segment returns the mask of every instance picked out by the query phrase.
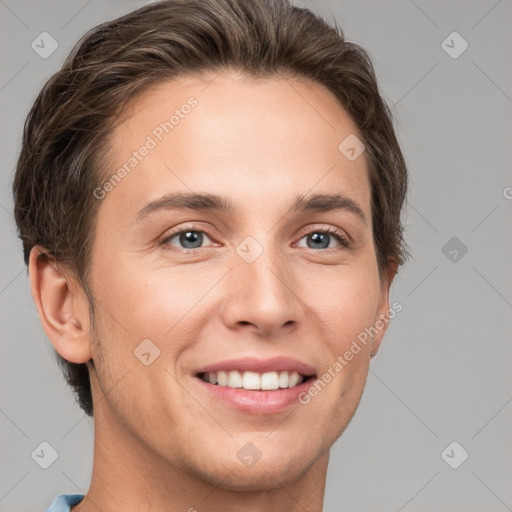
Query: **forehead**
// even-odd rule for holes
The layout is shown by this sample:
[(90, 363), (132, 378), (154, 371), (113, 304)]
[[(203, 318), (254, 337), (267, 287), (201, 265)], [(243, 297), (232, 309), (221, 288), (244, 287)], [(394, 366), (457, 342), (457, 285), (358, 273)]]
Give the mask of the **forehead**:
[(338, 191), (357, 199), (363, 209), (369, 208), (369, 190), (366, 163), (363, 156), (351, 161), (338, 149), (341, 142), (350, 136), (359, 135), (357, 127), (332, 93), (318, 83), (281, 76), (255, 80), (233, 72), (207, 76), (182, 76), (152, 87), (137, 96), (123, 113), (123, 122), (115, 129), (111, 142), (112, 167), (107, 172), (107, 179), (114, 174), (122, 174), (121, 180), (117, 178), (101, 208), (123, 208), (127, 212), (147, 201), (173, 191), (205, 191), (234, 197), (234, 203), (261, 209), (262, 199), (274, 202), (309, 192), (322, 193)]

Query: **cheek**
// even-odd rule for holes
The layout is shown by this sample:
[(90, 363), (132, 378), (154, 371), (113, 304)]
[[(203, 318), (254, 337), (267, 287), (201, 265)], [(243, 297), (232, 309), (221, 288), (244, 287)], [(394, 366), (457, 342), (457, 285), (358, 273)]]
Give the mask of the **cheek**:
[[(123, 326), (127, 331), (141, 333), (146, 329), (150, 329), (152, 334), (156, 334), (158, 326), (162, 330), (166, 324), (168, 329), (172, 328), (174, 316), (179, 315), (184, 302), (179, 300), (188, 292), (183, 286), (177, 274), (173, 279), (164, 278), (164, 273), (146, 272), (140, 265), (132, 264), (128, 261), (124, 261), (112, 268), (106, 265), (97, 269), (94, 285), (94, 294), (112, 315), (122, 329)], [(176, 312), (170, 317), (169, 315), (172, 311)]]
[[(345, 268), (321, 278), (319, 274), (309, 276), (311, 280), (305, 279), (303, 286), (309, 281), (309, 305), (326, 324), (331, 329), (331, 333), (335, 338), (337, 343), (343, 346), (367, 327), (373, 324), (378, 306), (380, 291), (380, 285), (377, 274), (370, 269)], [(312, 292), (311, 288), (311, 282), (316, 283)]]
[(132, 359), (136, 348), (146, 339), (151, 340), (160, 351), (160, 363), (167, 367), (174, 361), (181, 351), (189, 345), (195, 334), (201, 330), (203, 324), (207, 322), (208, 316), (198, 313), (207, 301), (202, 300), (222, 273), (217, 271), (204, 275), (184, 271), (183, 267), (144, 270), (139, 263), (130, 264), (130, 258), (125, 258), (125, 263), (118, 265), (113, 269), (100, 268), (96, 274), (93, 291), (95, 297), (100, 303), (98, 328), (103, 338), (108, 337), (109, 349), (116, 352), (116, 361), (125, 360), (128, 368)]
[[(318, 325), (323, 333), (323, 344), (317, 348), (323, 355), (320, 379), (325, 383), (326, 389), (318, 393), (322, 395), (317, 404), (331, 411), (332, 416), (337, 418), (336, 425), (346, 425), (357, 407), (365, 386), (369, 365), (370, 339), (364, 330), (374, 325), (379, 298), (380, 284), (377, 273), (372, 272), (372, 266), (358, 269), (353, 267), (337, 271), (337, 275), (316, 282), (322, 287), (315, 287), (316, 291), (311, 294), (308, 305), (312, 308), (318, 321)], [(322, 389), (324, 385), (320, 384), (318, 388)]]

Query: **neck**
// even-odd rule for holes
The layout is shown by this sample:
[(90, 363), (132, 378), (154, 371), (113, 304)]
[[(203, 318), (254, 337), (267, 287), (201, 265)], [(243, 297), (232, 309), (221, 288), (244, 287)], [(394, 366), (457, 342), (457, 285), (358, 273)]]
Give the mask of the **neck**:
[(235, 490), (224, 485), (222, 481), (206, 481), (201, 475), (192, 473), (190, 468), (182, 467), (165, 460), (129, 431), (117, 423), (106, 407), (95, 409), (94, 423), (95, 427), (94, 460), (90, 487), (83, 500), (72, 508), (72, 512), (139, 512), (144, 509), (159, 512), (204, 512), (220, 510), (231, 512), (242, 510), (249, 512), (276, 510), (284, 512), (322, 512), (329, 452), (325, 453), (311, 465), (297, 481), (281, 486), (273, 479), (269, 478), (261, 490)]

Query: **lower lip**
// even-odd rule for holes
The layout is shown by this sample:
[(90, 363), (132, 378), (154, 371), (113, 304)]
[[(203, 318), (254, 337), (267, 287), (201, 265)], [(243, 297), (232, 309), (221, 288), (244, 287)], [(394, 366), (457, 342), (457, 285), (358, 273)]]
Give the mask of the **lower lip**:
[(226, 386), (221, 386), (212, 384), (205, 381), (199, 377), (195, 377), (204, 390), (220, 401), (243, 412), (255, 414), (275, 414), (286, 410), (294, 405), (299, 404), (298, 396), (307, 390), (315, 380), (311, 378), (304, 382), (292, 388), (286, 388), (268, 391), (256, 390), (246, 390), (243, 388), (233, 388)]

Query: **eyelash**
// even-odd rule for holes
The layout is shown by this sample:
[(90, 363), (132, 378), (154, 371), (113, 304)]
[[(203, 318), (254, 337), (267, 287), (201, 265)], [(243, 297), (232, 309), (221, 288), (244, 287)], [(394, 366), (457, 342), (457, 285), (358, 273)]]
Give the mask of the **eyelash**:
[[(336, 228), (332, 227), (323, 227), (321, 228), (315, 227), (313, 228), (301, 233), (300, 241), (301, 239), (311, 234), (316, 233), (328, 234), (335, 238), (339, 243), (340, 247), (321, 249), (314, 249), (308, 248), (309, 250), (327, 252), (325, 251), (339, 250), (345, 248), (349, 248), (351, 244), (349, 238), (343, 232)], [(215, 238), (209, 234), (206, 228), (195, 226), (187, 226), (169, 234), (161, 241), (161, 245), (169, 246), (168, 241), (179, 235), (191, 231), (206, 234), (211, 239)], [(183, 253), (196, 253), (200, 249), (205, 249), (205, 247), (201, 247), (192, 249), (188, 248), (179, 248), (172, 246), (173, 250), (177, 250)]]
[[(328, 227), (326, 228), (314, 228), (307, 231), (301, 234), (301, 239), (313, 233), (326, 233), (334, 237), (339, 243), (342, 248), (346, 248), (350, 246), (350, 242), (348, 238), (343, 232), (336, 228), (332, 227)], [(324, 251), (329, 250), (329, 249), (321, 249)], [(330, 248), (335, 249), (337, 248)]]

